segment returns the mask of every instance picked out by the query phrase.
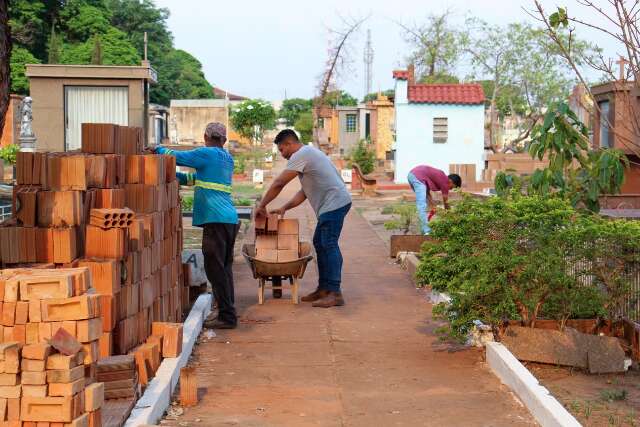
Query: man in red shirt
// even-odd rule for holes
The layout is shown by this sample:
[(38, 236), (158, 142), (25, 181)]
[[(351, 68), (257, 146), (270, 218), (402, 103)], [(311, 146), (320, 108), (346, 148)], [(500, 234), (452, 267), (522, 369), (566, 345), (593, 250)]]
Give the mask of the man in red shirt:
[(412, 169), (408, 175), (408, 181), (416, 195), (416, 205), (423, 232), (426, 235), (430, 233), (429, 220), (426, 212), (430, 209), (435, 210), (435, 204), (431, 195), (431, 191), (441, 191), (445, 208), (449, 209), (448, 198), (449, 190), (461, 186), (461, 177), (456, 174), (451, 174), (447, 176), (443, 171), (426, 165), (421, 165)]

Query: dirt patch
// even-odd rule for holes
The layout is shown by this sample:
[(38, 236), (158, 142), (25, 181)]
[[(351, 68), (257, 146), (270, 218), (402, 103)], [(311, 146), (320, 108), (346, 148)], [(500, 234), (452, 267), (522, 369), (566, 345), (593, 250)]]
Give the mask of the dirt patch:
[(526, 366), (536, 378), (564, 405), (566, 409), (576, 417), (580, 423), (586, 427), (607, 426), (640, 426), (640, 371), (632, 371), (622, 374), (611, 374), (591, 375), (581, 370), (534, 363), (530, 363)]

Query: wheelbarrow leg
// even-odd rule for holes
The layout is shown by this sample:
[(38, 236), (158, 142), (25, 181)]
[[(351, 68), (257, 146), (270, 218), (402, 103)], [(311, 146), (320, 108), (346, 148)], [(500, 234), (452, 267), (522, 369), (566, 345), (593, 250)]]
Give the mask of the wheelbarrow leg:
[(258, 301), (259, 305), (262, 305), (264, 302), (264, 294), (265, 280), (262, 278), (260, 278), (259, 281), (258, 297)]
[(297, 278), (292, 277), (290, 278), (292, 289), (292, 300), (294, 304), (299, 304), (298, 282)]

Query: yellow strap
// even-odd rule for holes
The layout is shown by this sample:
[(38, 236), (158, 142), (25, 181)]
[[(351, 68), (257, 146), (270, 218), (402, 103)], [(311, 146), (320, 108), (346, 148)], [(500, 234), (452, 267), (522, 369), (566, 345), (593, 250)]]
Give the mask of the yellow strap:
[(227, 185), (217, 183), (209, 182), (198, 180), (195, 181), (195, 186), (200, 187), (206, 189), (219, 191), (227, 193), (232, 193), (232, 187)]

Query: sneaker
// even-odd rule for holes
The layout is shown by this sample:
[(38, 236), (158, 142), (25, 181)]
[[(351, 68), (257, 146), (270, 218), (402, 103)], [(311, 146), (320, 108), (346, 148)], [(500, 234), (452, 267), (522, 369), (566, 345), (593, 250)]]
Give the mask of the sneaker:
[(313, 302), (312, 306), (314, 307), (329, 308), (335, 306), (343, 306), (345, 303), (341, 292), (328, 292), (328, 294), (322, 298), (317, 300), (318, 301)]
[(313, 302), (325, 297), (329, 294), (329, 291), (320, 289), (316, 289), (315, 291), (301, 298), (301, 301), (306, 302)]

